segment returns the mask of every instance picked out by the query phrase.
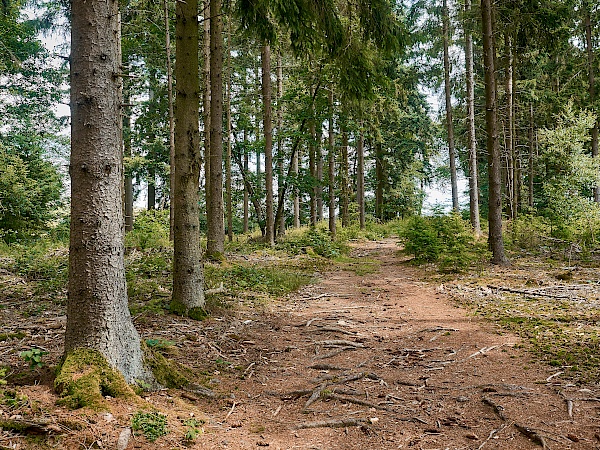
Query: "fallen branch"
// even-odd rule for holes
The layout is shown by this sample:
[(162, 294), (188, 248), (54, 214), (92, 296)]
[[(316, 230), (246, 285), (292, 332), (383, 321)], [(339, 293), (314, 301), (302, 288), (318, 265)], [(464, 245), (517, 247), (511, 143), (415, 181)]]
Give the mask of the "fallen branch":
[(550, 294), (534, 290), (517, 289), (511, 288), (488, 285), (488, 288), (497, 290), (498, 291), (520, 294), (533, 297), (540, 297), (560, 299), (564, 299), (584, 301), (586, 299), (582, 297), (566, 295), (562, 294)]
[(528, 427), (524, 426), (514, 423), (515, 428), (525, 436), (530, 439), (534, 442), (542, 446), (543, 449), (547, 449), (549, 448), (546, 443), (544, 437), (534, 430)]
[(366, 347), (362, 344), (357, 342), (345, 340), (327, 340), (323, 341), (317, 341), (313, 343), (316, 345), (320, 345), (328, 347), (333, 346), (338, 346), (347, 347), (349, 346), (357, 348), (362, 348)]
[(334, 428), (341, 428), (355, 426), (360, 426), (369, 425), (374, 423), (373, 419), (361, 418), (346, 418), (344, 419), (323, 421), (311, 422), (307, 422), (300, 424), (295, 428), (300, 429), (325, 428), (325, 427)]
[(315, 356), (313, 359), (318, 360), (331, 358), (336, 356), (344, 352), (345, 351), (355, 350), (358, 348), (353, 346), (351, 347), (345, 347), (339, 348), (333, 351), (326, 354), (320, 355)]

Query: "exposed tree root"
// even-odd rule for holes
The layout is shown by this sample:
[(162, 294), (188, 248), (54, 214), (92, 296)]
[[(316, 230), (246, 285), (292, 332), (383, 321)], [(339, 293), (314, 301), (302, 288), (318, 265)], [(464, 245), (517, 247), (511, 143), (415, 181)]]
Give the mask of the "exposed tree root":
[(360, 426), (369, 425), (373, 423), (373, 419), (361, 418), (345, 418), (345, 419), (322, 421), (310, 422), (306, 422), (299, 425), (295, 428), (300, 429), (323, 428), (327, 427), (332, 428), (339, 428), (355, 426)]
[(525, 436), (530, 439), (534, 442), (542, 446), (543, 449), (549, 449), (549, 448), (543, 436), (542, 436), (537, 432), (531, 428), (514, 423), (515, 428)]

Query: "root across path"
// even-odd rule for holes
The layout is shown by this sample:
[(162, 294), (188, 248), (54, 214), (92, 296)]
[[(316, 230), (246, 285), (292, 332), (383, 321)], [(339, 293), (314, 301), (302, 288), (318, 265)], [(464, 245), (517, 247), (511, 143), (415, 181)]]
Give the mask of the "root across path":
[(519, 338), (461, 308), (430, 284), (418, 280), (418, 270), (402, 262), (393, 239), (376, 242), (361, 243), (355, 252), (380, 263), (377, 272), (361, 275), (348, 271), (335, 271), (325, 274), (320, 281), (289, 298), (278, 302), (263, 313), (246, 320), (227, 350), (221, 347), (222, 357), (230, 363), (218, 377), (217, 391), (229, 393), (227, 400), (206, 403), (209, 420), (198, 448), (248, 449), (263, 446), (275, 449), (528, 449), (544, 448), (565, 449), (600, 449), (599, 392), (598, 386), (577, 386), (561, 380), (557, 369), (533, 361), (522, 347)]

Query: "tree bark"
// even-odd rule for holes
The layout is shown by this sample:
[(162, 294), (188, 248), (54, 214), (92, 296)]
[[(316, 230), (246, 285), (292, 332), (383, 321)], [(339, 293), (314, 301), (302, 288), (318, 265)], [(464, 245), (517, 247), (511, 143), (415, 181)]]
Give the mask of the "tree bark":
[[(283, 107), (282, 103), (283, 91), (283, 68), (281, 51), (278, 51), (277, 58), (277, 131), (278, 175), (278, 199), (282, 198), (284, 194), (283, 190), (284, 182), (284, 155), (285, 155), (283, 143)], [(285, 214), (281, 214), (279, 220), (279, 230), (277, 235), (282, 236), (284, 235), (286, 230), (285, 219)]]
[(229, 242), (233, 242), (233, 216), (232, 193), (232, 166), (231, 162), (232, 154), (232, 126), (231, 103), (231, 16), (228, 19), (228, 37), (227, 60), (226, 83), (226, 106), (225, 104), (226, 114), (227, 131), (226, 140), (227, 146), (225, 163), (226, 177), (226, 205), (227, 227), (227, 234)]
[(71, 215), (67, 317), (65, 340), (65, 356), (79, 348), (89, 348), (99, 351), (111, 365), (120, 371), (129, 383), (150, 378), (144, 369), (139, 336), (133, 325), (129, 311), (124, 267), (123, 162), (121, 127), (122, 82), (118, 74), (122, 72), (121, 60), (119, 7), (117, 1), (93, 2), (74, 0), (71, 4), (71, 67), (70, 71), (71, 145), (70, 173), (71, 177)]
[(361, 123), (358, 137), (357, 148), (357, 200), (359, 216), (359, 225), (361, 230), (365, 230), (365, 220), (364, 177), (364, 135), (362, 129), (362, 121)]
[[(588, 60), (588, 79), (589, 85), (588, 89), (590, 100), (590, 104), (592, 111), (596, 112), (595, 103), (595, 86), (594, 57), (594, 52), (592, 38), (592, 29), (591, 16), (588, 2), (584, 0), (584, 6), (586, 37), (586, 49)], [(591, 131), (591, 142), (592, 156), (596, 159), (599, 155), (598, 146), (599, 135), (598, 122), (597, 119)], [(594, 200), (596, 203), (600, 203), (600, 187), (595, 186), (594, 189)]]
[(199, 90), (198, 25), (198, 0), (188, 0), (176, 3), (176, 56), (175, 75), (176, 79), (175, 138), (175, 188), (173, 200), (174, 214), (174, 239), (172, 311), (186, 314), (204, 306), (203, 271), (201, 248), (200, 243), (198, 195), (201, 159), (199, 124), (199, 110), (200, 94)]
[(534, 169), (535, 153), (535, 134), (534, 112), (533, 105), (531, 102), (530, 107), (530, 123), (528, 136), (529, 138), (529, 148), (528, 171), (528, 204), (530, 208), (534, 208), (534, 177), (535, 173)]
[(476, 236), (481, 236), (481, 231), (479, 205), (479, 186), (477, 156), (477, 146), (475, 122), (474, 68), (473, 57), (473, 42), (470, 17), (471, 11), (471, 0), (465, 0), (465, 19), (464, 28), (465, 50), (466, 76), (466, 82), (467, 134), (469, 157), (469, 183), (470, 205), (470, 221)]
[(204, 88), (203, 97), (203, 119), (204, 125), (203, 130), (204, 152), (204, 177), (205, 201), (208, 211), (208, 206), (210, 202), (210, 139), (211, 117), (211, 92), (210, 69), (210, 0), (204, 0), (203, 5), (203, 62), (204, 66), (203, 73), (203, 84)]
[(265, 212), (266, 216), (265, 225), (265, 242), (269, 245), (274, 245), (274, 233), (275, 229), (274, 225), (273, 206), (273, 156), (272, 152), (273, 148), (272, 124), (271, 64), (270, 60), (271, 56), (270, 46), (267, 44), (263, 44), (261, 55), (262, 63), (262, 86), (263, 108), (263, 129), (265, 141), (265, 181), (266, 195)]
[[(294, 187), (293, 208), (293, 217), (294, 227), (298, 229), (301, 225), (300, 220), (300, 192), (299, 188), (296, 183)], [(299, 173), (300, 158), (299, 151), (296, 151), (292, 158), (292, 173), (297, 181)]]
[(172, 71), (171, 50), (170, 27), (168, 0), (163, 0), (165, 32), (165, 48), (166, 56), (168, 108), (169, 134), (169, 160), (170, 164), (169, 183), (169, 196), (170, 202), (169, 214), (170, 218), (169, 225), (169, 239), (173, 242), (174, 232), (174, 211), (172, 204), (174, 189), (175, 151), (175, 132), (174, 130), (175, 124), (173, 102), (173, 88)]
[[(131, 175), (125, 174), (124, 192), (125, 222), (125, 232), (132, 231), (134, 222), (133, 211), (133, 181)], [(123, 151), (125, 157), (132, 157), (131, 132), (131, 112), (130, 108), (126, 105), (123, 118)], [(124, 104), (127, 105), (130, 103), (129, 96), (128, 94), (124, 100)]]
[(510, 216), (513, 221), (517, 217), (516, 190), (517, 183), (516, 176), (516, 158), (514, 140), (514, 92), (513, 90), (514, 84), (513, 80), (514, 76), (514, 62), (512, 48), (512, 42), (508, 30), (505, 33), (505, 44), (507, 59), (505, 87), (506, 91), (506, 118), (507, 124), (506, 131), (507, 167), (507, 194)]
[(329, 232), (332, 240), (335, 240), (336, 236), (336, 213), (335, 190), (335, 140), (334, 117), (334, 97), (333, 86), (332, 84), (329, 94), (329, 119), (328, 142), (328, 176), (329, 212)]
[(385, 175), (384, 170), (384, 162), (383, 147), (381, 142), (377, 141), (375, 145), (375, 149), (376, 155), (375, 159), (376, 169), (376, 193), (375, 191), (376, 199), (376, 215), (378, 219), (382, 221), (385, 220), (384, 213), (384, 200), (383, 196), (384, 192)]
[(459, 212), (458, 191), (457, 174), (455, 148), (453, 121), (453, 115), (451, 97), (450, 72), (449, 48), (449, 12), (447, 4), (447, 0), (443, 0), (443, 53), (444, 75), (446, 115), (446, 122), (451, 179), (452, 195), (452, 200), (453, 210), (458, 213)]
[(315, 155), (316, 161), (316, 207), (317, 221), (322, 221), (324, 218), (323, 188), (323, 177), (324, 163), (323, 159), (322, 142), (323, 138), (320, 126), (317, 134), (316, 149)]
[(210, 0), (210, 7), (210, 89), (211, 93), (210, 122), (210, 200), (207, 207), (207, 258), (218, 261), (224, 259), (224, 219), (223, 196), (223, 87), (223, 30), (221, 10), (221, 0)]
[(495, 76), (495, 47), (493, 41), (492, 0), (482, 0), (481, 5), (484, 61), (486, 108), (486, 121), (489, 183), (489, 238), (489, 245), (492, 252), (492, 263), (502, 265), (510, 264), (505, 255), (502, 231), (502, 208), (500, 162), (500, 149), (498, 140), (497, 119), (496, 81)]
[[(249, 233), (249, 192), (245, 183), (244, 185), (243, 213), (243, 233)], [(247, 130), (244, 129), (243, 134), (244, 144), (243, 167), (246, 174), (249, 170), (249, 157), (247, 148), (248, 141)]]
[(310, 142), (308, 147), (309, 151), (309, 169), (311, 184), (309, 193), (310, 203), (310, 223), (312, 227), (316, 226), (317, 220), (317, 192), (316, 153), (317, 137), (316, 128), (315, 109), (314, 92), (314, 88), (311, 87), (311, 97), (313, 100), (311, 106), (311, 116), (309, 124), (309, 136)]
[(349, 171), (348, 148), (348, 133), (344, 126), (342, 130), (341, 162), (341, 172), (340, 176), (341, 190), (341, 215), (342, 227), (346, 227), (349, 226)]

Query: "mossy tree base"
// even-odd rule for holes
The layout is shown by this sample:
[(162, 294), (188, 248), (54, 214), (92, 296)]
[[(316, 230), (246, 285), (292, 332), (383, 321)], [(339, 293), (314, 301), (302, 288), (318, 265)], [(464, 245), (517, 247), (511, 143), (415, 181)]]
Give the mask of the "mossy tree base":
[(96, 410), (109, 409), (104, 396), (131, 398), (136, 398), (135, 393), (119, 372), (111, 367), (101, 353), (95, 350), (80, 348), (68, 353), (59, 369), (54, 384), (56, 390), (61, 396), (58, 404), (74, 409), (86, 407)]
[(205, 309), (201, 307), (197, 307), (189, 308), (181, 302), (174, 300), (170, 303), (169, 309), (173, 313), (179, 315), (188, 317), (197, 320), (202, 320), (207, 319), (208, 315)]

